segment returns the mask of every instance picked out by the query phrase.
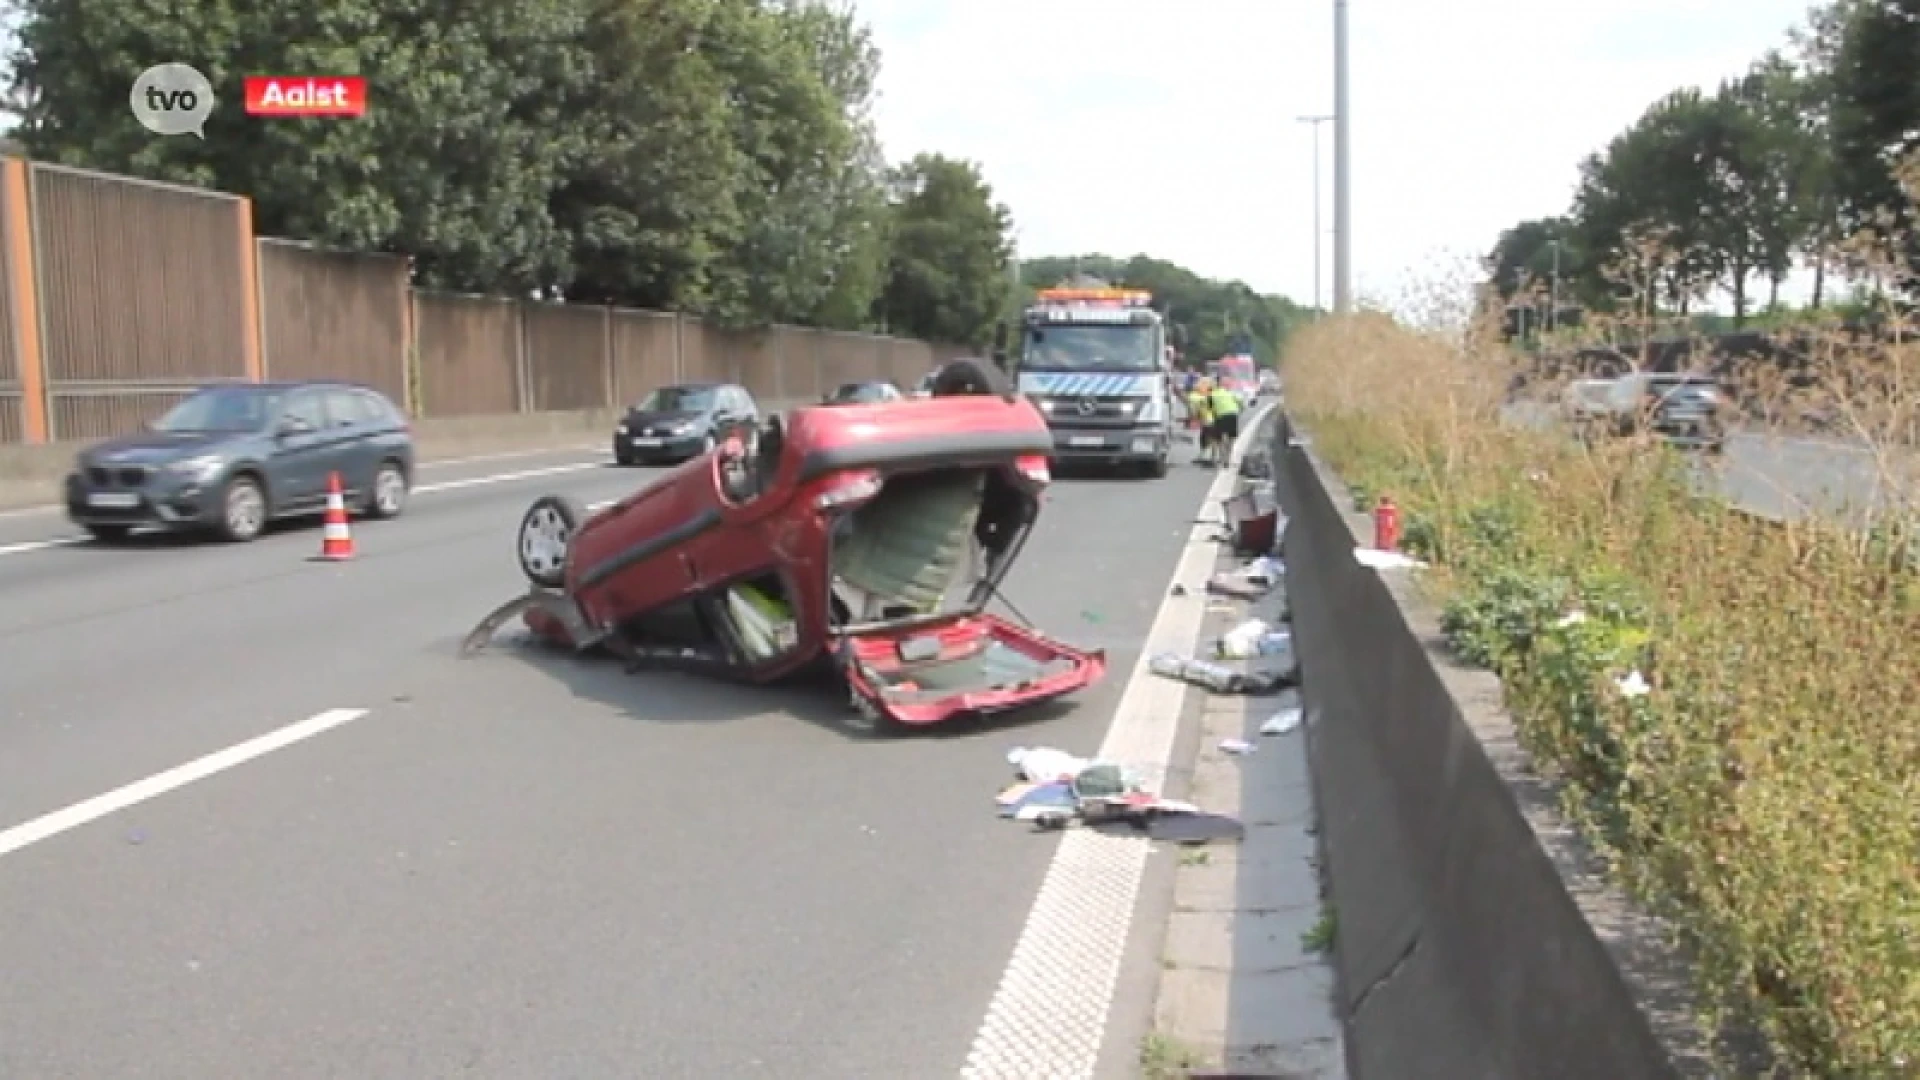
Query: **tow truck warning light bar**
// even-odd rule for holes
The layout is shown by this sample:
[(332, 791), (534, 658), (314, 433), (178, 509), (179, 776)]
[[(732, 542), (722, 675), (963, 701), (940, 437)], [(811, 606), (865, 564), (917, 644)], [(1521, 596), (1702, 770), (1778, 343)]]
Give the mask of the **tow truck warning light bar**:
[(1151, 294), (1144, 290), (1113, 288), (1055, 288), (1038, 290), (1037, 301), (1043, 305), (1118, 307), (1146, 307), (1151, 305)]

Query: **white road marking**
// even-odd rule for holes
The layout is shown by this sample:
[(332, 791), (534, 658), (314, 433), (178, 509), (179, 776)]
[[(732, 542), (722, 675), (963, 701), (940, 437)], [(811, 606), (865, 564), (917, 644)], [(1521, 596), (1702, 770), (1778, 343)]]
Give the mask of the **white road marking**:
[[(1094, 1075), (1150, 849), (1149, 840), (1073, 829), (1063, 836), (961, 1074), (964, 1080), (1079, 1080)], [(1097, 757), (1137, 768), (1158, 784), (1167, 773), (1188, 686), (1150, 673), (1149, 658), (1162, 650), (1190, 654), (1197, 644), (1207, 609), (1207, 595), (1190, 584), (1210, 576), (1216, 563), (1215, 521), (1193, 528), (1171, 583), (1188, 585), (1183, 596), (1166, 596), (1149, 631)], [(1238, 468), (1222, 468), (1208, 491), (1204, 514), (1229, 495)], [(1235, 465), (1272, 403), (1253, 411), (1233, 449)]]
[(365, 709), (333, 709), (227, 748), (0, 832), (0, 857), (227, 770), (357, 720), (369, 712)]
[[(409, 493), (414, 496), (452, 491), (604, 467), (604, 459), (542, 468), (487, 475), (416, 486)], [(92, 539), (84, 534), (0, 546), (0, 556), (21, 554), (87, 543)]]

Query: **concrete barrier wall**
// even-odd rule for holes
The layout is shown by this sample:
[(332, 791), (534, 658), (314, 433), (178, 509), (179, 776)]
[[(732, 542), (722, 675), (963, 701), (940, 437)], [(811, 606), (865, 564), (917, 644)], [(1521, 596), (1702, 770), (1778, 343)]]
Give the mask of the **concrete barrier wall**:
[(1276, 427), (1275, 487), (1289, 518), (1284, 558), (1310, 722), (1310, 753), (1321, 805), (1331, 904), (1336, 912), (1340, 1011), (1346, 1024), (1351, 1073), (1359, 1080), (1629, 1080), (1682, 1075), (1615, 960), (1583, 913), (1510, 788), (1440, 675), (1428, 650), (1381, 576), (1354, 561), (1355, 536), (1305, 448), (1291, 446), (1284, 418)]

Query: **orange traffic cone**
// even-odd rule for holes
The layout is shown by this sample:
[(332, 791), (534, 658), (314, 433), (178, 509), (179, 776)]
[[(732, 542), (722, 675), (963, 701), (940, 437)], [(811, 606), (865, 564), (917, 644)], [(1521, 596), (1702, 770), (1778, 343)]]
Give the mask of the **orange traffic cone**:
[(354, 545), (350, 532), (340, 476), (337, 471), (329, 474), (329, 486), (324, 518), (322, 547), (319, 559), (329, 561), (344, 561), (354, 557)]

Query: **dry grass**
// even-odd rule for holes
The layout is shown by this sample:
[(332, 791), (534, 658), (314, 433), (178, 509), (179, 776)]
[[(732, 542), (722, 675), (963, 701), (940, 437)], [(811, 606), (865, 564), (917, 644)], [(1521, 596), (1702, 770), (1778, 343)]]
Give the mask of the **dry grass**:
[[(1379, 314), (1326, 321), (1297, 334), (1285, 360), (1289, 411), (1361, 497), (1388, 492), (1403, 509), (1407, 540), (1437, 564), (1431, 582), (1455, 647), (1502, 674), (1523, 737), (1546, 765), (1566, 778), (1567, 804), (1614, 863), (1620, 880), (1685, 933), (1717, 1022), (1733, 1014), (1768, 1031), (1788, 1070), (1825, 1075), (1889, 1075), (1920, 1068), (1920, 600), (1910, 527), (1890, 518), (1868, 534), (1814, 520), (1787, 528), (1757, 521), (1694, 494), (1676, 455), (1633, 440), (1585, 448), (1559, 434), (1502, 421), (1516, 358), (1483, 334), (1414, 330)], [(1877, 352), (1869, 378), (1836, 351), (1815, 387), (1868, 437), (1913, 415), (1920, 350), (1901, 345)], [(1615, 679), (1637, 669), (1653, 689), (1642, 697), (1623, 694)], [(1891, 501), (1915, 505), (1910, 486)]]

